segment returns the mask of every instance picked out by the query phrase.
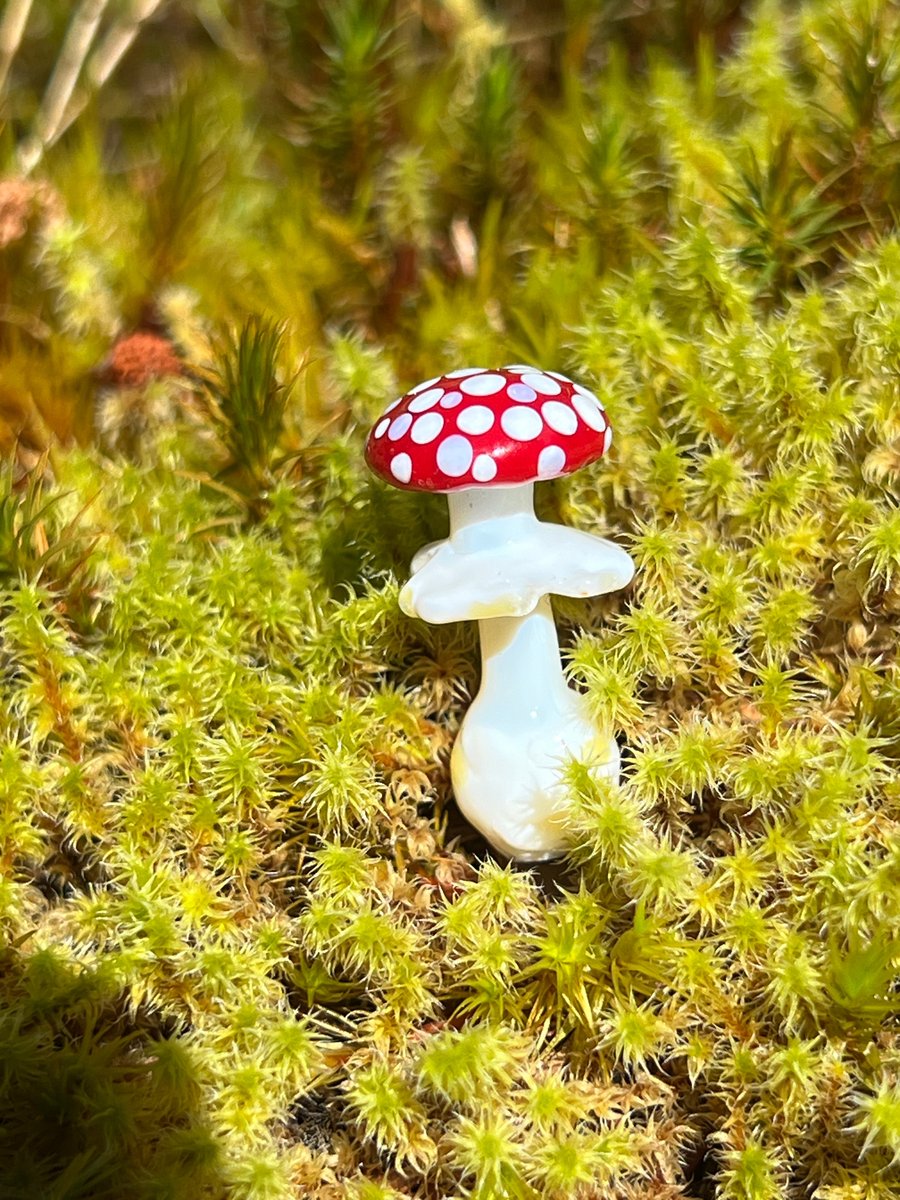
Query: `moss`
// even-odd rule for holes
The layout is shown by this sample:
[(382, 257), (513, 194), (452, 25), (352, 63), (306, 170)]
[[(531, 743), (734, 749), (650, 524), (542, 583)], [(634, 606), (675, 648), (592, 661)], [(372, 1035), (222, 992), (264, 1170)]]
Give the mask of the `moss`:
[[(900, 9), (893, 0), (617, 5), (258, 3), (107, 10), (59, 120), (46, 62), (61, 53), (72, 6), (49, 3), (17, 33), (15, 3), (4, 25), (0, 206), (0, 1081), (0, 1196), (95, 1200), (460, 1197), (888, 1200), (900, 1187), (900, 852), (897, 620), (900, 609), (900, 238), (896, 229)], [(533, 870), (495, 860), (453, 805), (448, 752), (479, 677), (474, 626), (431, 627), (403, 616), (398, 601), (413, 552), (447, 532), (442, 501), (384, 488), (366, 473), (361, 448), (368, 425), (395, 393), (443, 369), (530, 360), (591, 385), (609, 409), (616, 440), (603, 462), (538, 490), (541, 514), (616, 539), (639, 565), (627, 593), (556, 604), (568, 675), (623, 744), (623, 777), (615, 787), (570, 764), (571, 848), (562, 864)]]

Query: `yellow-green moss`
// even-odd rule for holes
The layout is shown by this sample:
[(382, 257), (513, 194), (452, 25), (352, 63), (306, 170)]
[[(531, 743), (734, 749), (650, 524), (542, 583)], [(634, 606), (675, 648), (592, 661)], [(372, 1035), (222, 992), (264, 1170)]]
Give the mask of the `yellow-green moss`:
[[(75, 90), (72, 127), (33, 162), (49, 56), (59, 55), (72, 5), (46, 3), (26, 26), (6, 81), (0, 193), (0, 670), (0, 1196), (12, 1200), (384, 1200), (388, 1198), (888, 1200), (900, 1189), (900, 668), (900, 465), (899, 6), (891, 0), (629, 5), (266, 1), (160, 7), (95, 98)], [(479, 676), (474, 626), (431, 627), (403, 616), (397, 602), (413, 551), (447, 530), (443, 500), (385, 489), (365, 472), (361, 447), (369, 423), (399, 390), (446, 368), (527, 360), (571, 373), (604, 399), (616, 436), (607, 459), (538, 493), (541, 515), (613, 537), (639, 565), (626, 594), (556, 604), (569, 675), (625, 748), (619, 786), (570, 765), (571, 852), (559, 866), (531, 870), (496, 861), (453, 808), (448, 751)], [(93, 50), (127, 18), (110, 5)]]

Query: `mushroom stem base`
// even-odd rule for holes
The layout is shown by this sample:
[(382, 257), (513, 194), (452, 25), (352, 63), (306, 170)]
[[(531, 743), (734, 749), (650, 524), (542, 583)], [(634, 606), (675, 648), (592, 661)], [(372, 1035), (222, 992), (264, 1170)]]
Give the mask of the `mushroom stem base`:
[(592, 765), (596, 775), (618, 778), (619, 752), (614, 740), (597, 729), (590, 716), (585, 698), (566, 685), (561, 665), (555, 626), (549, 601), (545, 596), (526, 616), (492, 618), (479, 622), (482, 650), (482, 685), (462, 724), (451, 758), (451, 776), (457, 801), (463, 814), (499, 851), (519, 861), (544, 861), (564, 853), (569, 814), (563, 767), (572, 758)]

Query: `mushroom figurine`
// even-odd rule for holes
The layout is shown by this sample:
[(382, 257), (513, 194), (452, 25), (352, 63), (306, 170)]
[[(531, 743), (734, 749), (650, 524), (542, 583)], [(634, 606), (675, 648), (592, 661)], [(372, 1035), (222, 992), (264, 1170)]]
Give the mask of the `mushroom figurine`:
[(446, 493), (449, 505), (450, 537), (422, 548), (413, 558), (410, 578), (399, 595), (403, 612), (431, 623), (478, 620), (483, 670), (480, 689), (464, 718), (451, 757), (451, 780), (460, 809), (494, 847), (515, 860), (540, 861), (560, 856), (566, 846), (566, 796), (561, 771), (568, 758), (586, 762), (600, 775), (617, 778), (620, 756), (613, 736), (593, 723), (584, 697), (566, 684), (548, 594), (587, 598), (620, 589), (629, 584), (635, 568), (629, 555), (608, 540), (565, 526), (537, 521), (533, 506), (533, 483), (566, 475), (603, 455), (610, 447), (611, 429), (602, 404), (588, 389), (557, 373), (519, 364), (495, 370), (468, 368), (428, 380), (389, 405), (366, 439), (366, 460), (374, 472), (398, 488)]

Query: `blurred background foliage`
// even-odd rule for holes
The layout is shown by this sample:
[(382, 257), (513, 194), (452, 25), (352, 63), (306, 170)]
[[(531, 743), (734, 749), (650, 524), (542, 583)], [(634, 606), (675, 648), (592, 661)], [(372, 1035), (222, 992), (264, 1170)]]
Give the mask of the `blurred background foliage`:
[[(388, 347), (406, 378), (491, 347), (498, 335), (531, 357), (559, 354), (566, 325), (579, 318), (586, 286), (655, 252), (685, 222), (700, 223), (747, 268), (761, 304), (777, 305), (794, 291), (839, 269), (849, 249), (890, 229), (898, 202), (897, 59), (896, 12), (889, 4), (751, 6), (727, 1), (478, 5), (477, 0), (178, 4), (138, 0), (55, 4), (13, 0), (4, 9), (0, 48), (3, 89), (0, 299), (5, 366), (2, 402), (8, 434), (43, 447), (50, 437), (89, 439), (97, 427), (97, 368), (134, 331), (155, 331), (193, 362), (208, 326), (272, 312), (285, 321), (295, 358), (347, 327)], [(309, 363), (302, 406), (313, 419), (333, 412), (335, 402), (317, 362)]]
[[(900, 670), (896, 656), (900, 574), (900, 6), (893, 0), (509, 0), (6, 0), (0, 19), (0, 1184), (3, 1200), (341, 1199), (892, 1200), (900, 1187)], [(571, 765), (572, 849), (558, 867), (530, 871), (497, 861), (455, 813), (446, 765), (455, 730), (478, 681), (475, 630), (407, 621), (395, 601), (413, 551), (447, 529), (444, 500), (392, 491), (367, 477), (361, 447), (369, 424), (398, 392), (445, 369), (516, 361), (567, 371), (595, 389), (610, 411), (616, 442), (605, 461), (538, 491), (541, 514), (615, 537), (640, 568), (627, 594), (556, 605), (569, 674), (624, 745), (622, 786), (605, 788)]]

